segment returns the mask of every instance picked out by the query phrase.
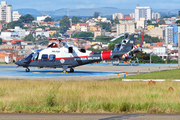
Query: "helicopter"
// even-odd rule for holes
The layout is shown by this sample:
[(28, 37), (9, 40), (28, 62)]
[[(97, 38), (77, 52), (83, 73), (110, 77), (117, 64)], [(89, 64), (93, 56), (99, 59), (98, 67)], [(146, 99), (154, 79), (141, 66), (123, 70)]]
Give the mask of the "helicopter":
[(92, 51), (76, 47), (73, 43), (68, 42), (64, 42), (60, 41), (63, 39), (60, 39), (58, 43), (52, 43), (45, 48), (46, 49), (41, 49), (34, 51), (28, 56), (27, 57), (15, 62), (16, 65), (24, 67), (26, 72), (30, 72), (30, 71), (29, 67), (33, 67), (44, 68), (48, 67), (49, 68), (61, 68), (63, 69), (63, 73), (67, 73), (67, 70), (69, 67), (70, 71), (70, 72), (74, 72), (74, 68), (78, 66), (84, 65), (111, 59), (116, 58), (120, 58), (124, 59), (132, 52), (136, 50), (133, 46), (136, 38), (138, 38), (138, 34), (132, 34), (131, 38), (129, 40), (128, 37), (129, 34), (125, 33), (127, 34), (124, 34), (125, 38), (121, 47), (119, 50), (114, 50), (96, 51)]

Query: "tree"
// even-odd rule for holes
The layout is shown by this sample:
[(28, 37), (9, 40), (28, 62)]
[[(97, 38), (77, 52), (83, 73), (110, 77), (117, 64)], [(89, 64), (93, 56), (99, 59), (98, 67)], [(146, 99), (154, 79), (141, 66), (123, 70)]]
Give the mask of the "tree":
[(163, 20), (161, 20), (157, 23), (160, 24), (165, 24), (165, 21)]
[(50, 22), (54, 20), (49, 17), (46, 17), (44, 21), (45, 22)]
[(114, 50), (115, 43), (109, 43), (108, 48), (108, 50)]
[(107, 31), (105, 32), (111, 32), (111, 25), (105, 22), (101, 22), (103, 23), (100, 23), (101, 28), (105, 30)]
[(26, 14), (26, 15), (20, 17), (20, 20), (24, 23), (31, 23), (35, 18), (31, 15), (30, 14)]
[(76, 24), (79, 23), (79, 19), (75, 16), (73, 16), (72, 19), (72, 24)]
[(2, 38), (0, 38), (0, 45), (2, 45)]
[(35, 38), (31, 35), (33, 34), (30, 34), (24, 38), (24, 41), (35, 41)]
[(116, 23), (114, 24), (119, 24), (119, 19), (116, 17), (114, 21)]
[(94, 34), (90, 32), (78, 32), (80, 33), (76, 33), (72, 36), (73, 38), (78, 37), (94, 37)]
[(152, 21), (151, 20), (147, 20), (148, 25), (149, 24), (152, 24)]
[(68, 16), (64, 15), (60, 22), (60, 33), (64, 33), (63, 34), (68, 30), (70, 26), (70, 22)]
[(93, 16), (94, 18), (98, 18), (98, 17), (100, 14), (100, 12), (94, 12)]
[(18, 20), (19, 21), (13, 21), (9, 23), (8, 22), (7, 28), (10, 29), (14, 29), (16, 27), (14, 26), (18, 26), (22, 28), (24, 27), (22, 26), (24, 26), (22, 22)]
[(179, 24), (180, 24), (180, 20), (177, 20), (176, 23)]

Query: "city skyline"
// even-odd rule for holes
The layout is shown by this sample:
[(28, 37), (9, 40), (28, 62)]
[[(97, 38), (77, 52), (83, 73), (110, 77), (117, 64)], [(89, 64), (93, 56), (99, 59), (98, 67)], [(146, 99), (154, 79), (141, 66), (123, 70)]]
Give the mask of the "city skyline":
[[(141, 6), (149, 6), (153, 9), (180, 9), (180, 1), (178, 0), (170, 0), (172, 1), (166, 0), (153, 0), (149, 1), (139, 0), (133, 1), (135, 0), (113, 0), (109, 1), (99, 0), (100, 1), (94, 0), (85, 0), (87, 1), (79, 0), (75, 0), (77, 1), (71, 0), (62, 1), (56, 0), (47, 1), (41, 0), (33, 0), (29, 1), (21, 0), (6, 0), (7, 2), (7, 4), (12, 5), (14, 11), (16, 9), (29, 8), (46, 11), (53, 11), (55, 10), (69, 7), (69, 9), (89, 8), (112, 7), (122, 9), (135, 9), (137, 4), (138, 4)], [(0, 0), (2, 1), (4, 0)]]

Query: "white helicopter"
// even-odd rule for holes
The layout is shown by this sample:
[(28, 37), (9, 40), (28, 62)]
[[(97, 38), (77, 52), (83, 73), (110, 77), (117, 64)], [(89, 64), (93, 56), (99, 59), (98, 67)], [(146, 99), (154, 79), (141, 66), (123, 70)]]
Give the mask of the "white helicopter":
[(33, 52), (27, 57), (15, 62), (18, 66), (22, 66), (26, 68), (26, 72), (30, 72), (29, 66), (30, 67), (37, 67), (42, 68), (46, 67), (55, 68), (61, 68), (63, 69), (63, 73), (66, 73), (68, 68), (70, 68), (70, 72), (74, 72), (74, 68), (78, 66), (79, 66), (96, 62), (99, 62), (104, 60), (108, 60), (114, 58), (119, 58), (126, 59), (126, 58), (131, 52), (136, 51), (137, 51), (138, 47), (137, 45), (135, 48), (134, 44), (135, 40), (138, 36), (137, 34), (133, 34), (131, 38), (129, 39), (128, 40), (127, 33), (123, 35), (125, 35), (126, 36), (121, 47), (122, 48), (118, 50), (96, 51), (92, 51), (84, 49), (79, 48), (75, 46), (74, 45), (74, 44), (66, 42), (61, 42), (61, 40), (59, 40), (59, 43), (54, 43), (50, 44), (47, 48), (43, 49), (37, 50)]

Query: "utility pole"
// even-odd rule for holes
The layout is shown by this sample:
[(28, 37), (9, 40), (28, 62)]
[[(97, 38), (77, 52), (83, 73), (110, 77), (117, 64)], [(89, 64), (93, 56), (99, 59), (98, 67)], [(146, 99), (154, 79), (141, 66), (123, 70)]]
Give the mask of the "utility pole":
[[(178, 64), (180, 64), (180, 32), (178, 32)], [(180, 27), (180, 24), (177, 25)]]

